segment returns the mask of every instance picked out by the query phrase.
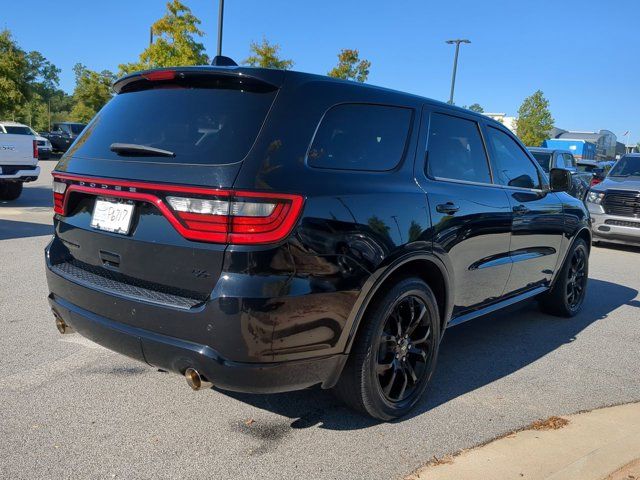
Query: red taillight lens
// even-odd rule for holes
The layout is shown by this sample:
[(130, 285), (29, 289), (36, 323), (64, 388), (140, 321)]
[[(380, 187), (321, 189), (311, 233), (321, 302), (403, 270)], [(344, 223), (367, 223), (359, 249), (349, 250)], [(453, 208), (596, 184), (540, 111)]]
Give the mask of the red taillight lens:
[(54, 180), (53, 185), (54, 208), (54, 212), (58, 214), (64, 214), (64, 202), (67, 185), (66, 183), (57, 181)]
[(597, 185), (603, 181), (603, 179), (597, 177), (593, 177), (591, 180), (590, 185), (591, 186)]
[(32, 141), (33, 149), (33, 158), (38, 159), (38, 151), (37, 142), (35, 139)]
[(68, 174), (54, 173), (54, 212), (66, 216), (67, 204), (72, 193), (121, 198), (149, 203), (155, 206), (181, 235), (190, 240), (217, 243), (245, 244), (258, 244), (273, 243), (283, 240), (290, 234), (300, 215), (305, 200), (302, 196), (293, 194), (267, 193), (225, 190), (208, 188), (126, 181), (110, 179), (86, 178)]
[(253, 192), (229, 192), (229, 197), (205, 198), (198, 198), (167, 196), (166, 200), (184, 225), (191, 231), (207, 235), (210, 241), (237, 244), (249, 244), (272, 243), (282, 240), (290, 233), (298, 218), (303, 202), (302, 197), (296, 195), (278, 194), (264, 194)]

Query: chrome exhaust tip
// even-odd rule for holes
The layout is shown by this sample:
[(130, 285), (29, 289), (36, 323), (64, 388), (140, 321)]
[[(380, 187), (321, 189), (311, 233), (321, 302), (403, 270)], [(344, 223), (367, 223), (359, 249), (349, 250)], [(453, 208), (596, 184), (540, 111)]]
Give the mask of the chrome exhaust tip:
[(188, 384), (192, 390), (196, 391), (205, 389), (209, 389), (214, 385), (205, 379), (196, 369), (192, 368), (188, 368), (185, 372), (185, 378)]
[(69, 334), (74, 333), (74, 331), (72, 327), (65, 323), (63, 319), (56, 314), (54, 312), (55, 318), (55, 322), (57, 330), (62, 334)]

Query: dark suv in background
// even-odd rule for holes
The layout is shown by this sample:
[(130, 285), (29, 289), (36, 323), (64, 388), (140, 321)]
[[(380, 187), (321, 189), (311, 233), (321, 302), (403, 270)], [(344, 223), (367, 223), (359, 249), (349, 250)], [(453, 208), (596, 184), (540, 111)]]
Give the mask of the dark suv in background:
[(593, 173), (585, 171), (579, 167), (575, 158), (571, 152), (565, 150), (536, 147), (529, 147), (529, 150), (547, 175), (551, 169), (557, 168), (564, 169), (570, 172), (571, 176), (571, 185), (568, 191), (569, 194), (584, 201), (585, 197), (594, 177)]
[(385, 421), (405, 414), (418, 402), (434, 371), (439, 345), (445, 328), (536, 296), (546, 312), (570, 317), (580, 310), (586, 290), (590, 236), (588, 214), (582, 202), (564, 193), (571, 181), (567, 170), (551, 169), (550, 181), (521, 143), (502, 124), (469, 111), (405, 93), (303, 73), (233, 67), (194, 67), (142, 72), (127, 76), (114, 83), (115, 97), (100, 111), (54, 170), (55, 235), (45, 251), (50, 304), (61, 333), (75, 331), (107, 347), (154, 366), (184, 375), (194, 390), (209, 386), (244, 392), (280, 392), (318, 385), (334, 389), (351, 406)]
[(60, 122), (58, 123), (54, 123), (50, 132), (45, 132), (40, 135), (46, 137), (51, 143), (53, 151), (66, 152), (71, 145), (86, 126), (86, 124), (70, 122)]

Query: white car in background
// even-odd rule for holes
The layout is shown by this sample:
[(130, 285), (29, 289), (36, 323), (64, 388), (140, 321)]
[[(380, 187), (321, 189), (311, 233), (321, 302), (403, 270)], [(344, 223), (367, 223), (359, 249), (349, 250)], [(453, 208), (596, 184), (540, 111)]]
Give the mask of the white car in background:
[(15, 200), (21, 195), (23, 188), (23, 183), (34, 181), (38, 178), (40, 171), (38, 164), (38, 147), (35, 135), (4, 133), (4, 128), (0, 133), (0, 200), (8, 201)]
[(49, 140), (39, 134), (30, 127), (21, 123), (9, 121), (0, 121), (0, 133), (24, 135), (30, 135), (35, 137), (37, 143), (38, 153), (38, 158), (42, 160), (46, 160), (50, 158), (52, 153), (52, 146)]

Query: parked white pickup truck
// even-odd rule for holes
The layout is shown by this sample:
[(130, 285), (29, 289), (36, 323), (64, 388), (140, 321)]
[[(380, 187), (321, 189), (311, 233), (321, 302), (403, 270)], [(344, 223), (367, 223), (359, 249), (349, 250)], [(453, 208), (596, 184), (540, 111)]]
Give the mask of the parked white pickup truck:
[(21, 195), (24, 182), (36, 181), (40, 173), (40, 168), (38, 165), (38, 147), (34, 136), (25, 135), (0, 133), (0, 200), (15, 200)]

